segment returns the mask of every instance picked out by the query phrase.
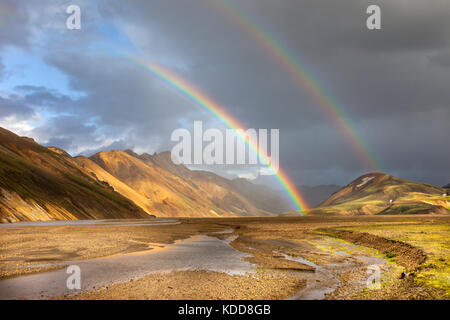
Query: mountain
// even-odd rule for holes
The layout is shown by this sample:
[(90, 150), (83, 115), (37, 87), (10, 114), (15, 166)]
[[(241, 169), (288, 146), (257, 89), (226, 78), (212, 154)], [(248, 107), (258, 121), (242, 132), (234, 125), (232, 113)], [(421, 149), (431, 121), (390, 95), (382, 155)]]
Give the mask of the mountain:
[(197, 184), (218, 185), (223, 188), (242, 196), (253, 206), (258, 209), (275, 213), (283, 212), (290, 207), (289, 201), (285, 199), (278, 193), (267, 186), (255, 184), (244, 178), (227, 179), (211, 172), (199, 170), (191, 170), (183, 165), (176, 165), (172, 162), (170, 152), (162, 152), (158, 154), (150, 155), (145, 153), (139, 156), (131, 151), (127, 150), (128, 153), (136, 156), (143, 161), (161, 167), (179, 177), (192, 183)]
[(150, 214), (154, 208), (153, 208), (148, 200), (142, 195), (137, 192), (126, 184), (121, 181), (113, 176), (103, 169), (90, 159), (80, 156), (73, 159), (86, 171), (93, 177), (97, 180), (103, 183), (112, 187), (118, 193), (132, 201), (138, 206), (146, 212)]
[(330, 197), (334, 193), (341, 189), (341, 186), (336, 185), (332, 184), (332, 185), (307, 186), (298, 186), (297, 189), (302, 195), (310, 207), (315, 207)]
[[(130, 199), (147, 211), (159, 216), (213, 217), (222, 216), (246, 216), (271, 215), (282, 211), (282, 207), (277, 209), (273, 204), (269, 209), (265, 208), (265, 200), (278, 198), (273, 193), (268, 191), (260, 196), (262, 198), (248, 197), (239, 183), (206, 171), (193, 171), (182, 165), (177, 165), (172, 162), (169, 152), (150, 155), (146, 153), (139, 155), (130, 150), (114, 150), (116, 151), (100, 152), (88, 158), (78, 157), (77, 161), (84, 162), (86, 167), (90, 168), (95, 175), (112, 186), (117, 191)], [(124, 183), (128, 188), (127, 190), (119, 189), (118, 181)], [(248, 182), (248, 190), (260, 188)], [(89, 161), (93, 162), (97, 167), (92, 166)], [(135, 192), (132, 195), (129, 189)], [(283, 202), (281, 196), (279, 202)]]
[(171, 160), (171, 156), (170, 152), (164, 152), (151, 156), (144, 154), (139, 157), (145, 161), (150, 161), (163, 168), (182, 178), (198, 184), (213, 183), (242, 196), (246, 198), (246, 200), (258, 209), (275, 213), (283, 212), (290, 207), (290, 202), (279, 193), (270, 187), (253, 183), (248, 180), (243, 178), (227, 179), (211, 172), (199, 170), (190, 170), (183, 165), (175, 165)]
[(258, 208), (264, 208), (269, 211), (278, 213), (283, 212), (289, 210), (292, 206), (290, 200), (283, 197), (273, 189), (267, 186), (255, 184), (246, 179), (242, 178), (234, 178), (230, 183), (232, 188), (238, 193), (243, 195)]
[(123, 218), (142, 218), (150, 216), (131, 201), (113, 190), (111, 186), (97, 180), (79, 166), (72, 157), (62, 150), (55, 148), (46, 148), (38, 144), (31, 138), (21, 137), (0, 127), (0, 222), (90, 219)]
[(335, 193), (316, 208), (311, 210), (311, 214), (330, 214), (353, 215), (394, 214), (420, 214), (437, 213), (441, 214), (450, 213), (450, 197), (446, 196), (446, 189), (426, 184), (406, 180), (382, 173), (369, 173), (358, 178)]
[(288, 205), (286, 200), (268, 187), (256, 185), (244, 179), (230, 180), (207, 171), (193, 171), (183, 165), (176, 165), (171, 161), (170, 152), (165, 152), (153, 155), (145, 154), (139, 155), (130, 150), (118, 150), (98, 153), (88, 158), (83, 156), (73, 157), (63, 150), (53, 147), (46, 148), (38, 144), (31, 138), (21, 137), (0, 127), (0, 222), (88, 219), (125, 218), (142, 218), (153, 216), (172, 217), (176, 216), (197, 217), (240, 216), (271, 216), (283, 211)]
[[(337, 185), (333, 184), (327, 185), (319, 185), (315, 186), (301, 185), (297, 185), (296, 188), (311, 209), (327, 199), (335, 192), (339, 190), (342, 186)], [(265, 189), (270, 189), (270, 184), (273, 183), (274, 179), (272, 176), (265, 176), (261, 175), (251, 182), (256, 185), (260, 186)], [(284, 208), (283, 213), (285, 213), (294, 208), (292, 204), (287, 195), (283, 194), (284, 198), (283, 207)], [(274, 190), (280, 190), (276, 188), (279, 186), (274, 186)]]
[(443, 188), (450, 189), (450, 183), (444, 186), (443, 187)]

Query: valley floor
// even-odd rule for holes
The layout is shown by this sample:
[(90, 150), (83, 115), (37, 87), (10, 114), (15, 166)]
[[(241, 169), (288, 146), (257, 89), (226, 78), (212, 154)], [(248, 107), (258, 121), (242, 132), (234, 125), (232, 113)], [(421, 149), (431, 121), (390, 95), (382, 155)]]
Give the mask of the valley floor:
[[(450, 299), (450, 216), (427, 215), (422, 216), (295, 217), (271, 218), (218, 218), (126, 220), (82, 222), (0, 225), (0, 299), (245, 299)], [(71, 290), (66, 287), (68, 265), (79, 265), (81, 272), (81, 290)]]

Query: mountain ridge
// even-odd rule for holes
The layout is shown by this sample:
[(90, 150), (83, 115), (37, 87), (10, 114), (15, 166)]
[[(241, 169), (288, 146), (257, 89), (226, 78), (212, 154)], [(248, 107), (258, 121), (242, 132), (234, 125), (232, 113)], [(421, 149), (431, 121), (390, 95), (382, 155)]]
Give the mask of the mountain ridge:
[[(297, 213), (285, 209), (290, 206), (283, 197), (267, 186), (256, 184), (244, 178), (228, 179), (209, 171), (192, 170), (181, 164), (172, 163), (170, 152), (136, 154), (133, 150), (116, 150), (99, 152), (89, 157), (79, 156), (73, 157), (61, 148), (41, 146), (31, 138), (21, 137), (0, 127), (0, 222), (51, 220), (101, 219), (120, 218), (179, 217), (273, 216), (279, 214), (288, 215)], [(334, 185), (299, 188), (304, 195), (322, 199), (326, 193), (332, 194), (308, 212), (311, 214), (338, 214), (342, 215), (385, 214), (450, 213), (450, 200), (448, 189), (398, 178), (385, 173), (367, 173), (340, 189)]]
[[(265, 199), (282, 200), (278, 195), (271, 195), (272, 190), (265, 190), (260, 197), (263, 201), (240, 194), (242, 182), (230, 180), (206, 171), (193, 171), (183, 165), (177, 165), (172, 162), (169, 152), (139, 155), (131, 150), (118, 150), (99, 152), (89, 157), (79, 156), (73, 157), (65, 151), (56, 147), (45, 147), (38, 144), (31, 138), (19, 136), (1, 127), (0, 130), (0, 222), (120, 218), (142, 218), (156, 216), (189, 216), (193, 217), (240, 216), (266, 216), (275, 215), (281, 211), (272, 206), (271, 211), (265, 209)], [(254, 185), (249, 182), (248, 187)]]
[(205, 171), (193, 171), (182, 165), (177, 165), (172, 162), (168, 152), (151, 155), (146, 153), (139, 155), (130, 150), (113, 150), (92, 155), (88, 158), (110, 174), (150, 200), (153, 204), (153, 211), (156, 215), (173, 216), (239, 216), (272, 215), (276, 213), (264, 209), (261, 205), (255, 206), (254, 202), (241, 195), (233, 186), (233, 182), (214, 173)]
[(359, 177), (333, 194), (326, 200), (319, 204), (319, 206), (311, 210), (311, 214), (340, 214), (344, 215), (403, 214), (428, 214), (426, 213), (446, 214), (450, 213), (450, 197), (446, 196), (446, 189), (431, 185), (402, 179), (388, 174), (380, 173), (369, 173)]
[(131, 201), (89, 176), (67, 153), (59, 152), (55, 149), (43, 147), (30, 138), (20, 136), (0, 127), (0, 222), (56, 220), (99, 219), (114, 218), (144, 218), (150, 216)]

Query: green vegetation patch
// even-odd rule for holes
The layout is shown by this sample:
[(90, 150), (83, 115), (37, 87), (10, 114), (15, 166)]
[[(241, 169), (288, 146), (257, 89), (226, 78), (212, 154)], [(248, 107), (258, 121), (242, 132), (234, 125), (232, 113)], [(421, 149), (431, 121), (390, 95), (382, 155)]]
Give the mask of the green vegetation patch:
[(392, 259), (398, 255), (395, 253), (393, 253), (389, 251), (385, 251), (384, 253), (385, 255), (388, 259)]
[(416, 214), (426, 212), (432, 209), (434, 205), (423, 203), (408, 203), (404, 204), (394, 205), (382, 213), (385, 214), (397, 214), (401, 215), (410, 214)]
[(367, 226), (347, 227), (342, 229), (353, 231), (366, 232), (378, 236), (407, 243), (415, 247), (422, 249), (427, 255), (427, 259), (418, 269), (414, 280), (419, 284), (424, 284), (433, 286), (437, 288), (445, 290), (445, 298), (450, 298), (450, 224), (411, 224), (405, 225), (401, 225), (389, 225)]

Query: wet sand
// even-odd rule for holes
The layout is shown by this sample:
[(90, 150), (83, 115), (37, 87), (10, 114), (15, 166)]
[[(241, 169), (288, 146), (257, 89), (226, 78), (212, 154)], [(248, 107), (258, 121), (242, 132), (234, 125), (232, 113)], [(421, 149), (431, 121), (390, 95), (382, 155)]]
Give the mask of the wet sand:
[[(319, 299), (330, 297), (336, 299), (345, 298), (364, 289), (364, 279), (367, 266), (378, 265), (382, 271), (384, 277), (392, 276), (400, 270), (385, 260), (375, 249), (336, 239), (317, 231), (317, 229), (364, 225), (392, 225), (432, 223), (438, 224), (449, 223), (449, 217), (429, 216), (402, 217), (261, 218), (187, 219), (152, 221), (104, 221), (100, 222), (27, 225), (0, 227), (0, 271), (5, 279), (0, 281), (0, 299), (46, 299), (50, 298), (79, 299)], [(70, 290), (66, 287), (67, 276), (65, 266), (70, 264), (80, 265), (82, 275), (82, 291)], [(48, 268), (59, 268), (64, 268), (41, 273)], [(28, 275), (29, 271), (38, 273)]]
[(81, 220), (59, 221), (46, 221), (24, 222), (10, 223), (4, 224), (0, 224), (0, 230), (3, 228), (10, 228), (33, 227), (41, 227), (64, 226), (81, 226), (85, 227), (88, 226), (105, 227), (112, 226), (110, 227), (125, 226), (148, 226), (167, 225), (171, 225), (178, 224), (181, 222), (177, 219), (151, 218), (153, 219), (138, 219), (140, 220), (132, 219), (108, 220)]
[[(213, 237), (203, 236), (194, 236), (184, 240), (178, 240), (173, 244), (161, 247), (156, 246), (147, 252), (146, 251), (110, 257), (76, 261), (67, 261), (60, 264), (65, 266), (76, 265), (80, 267), (82, 283), (80, 291), (87, 291), (117, 283), (138, 279), (153, 273), (166, 273), (177, 271), (199, 270), (221, 272), (230, 275), (240, 275), (254, 272), (255, 266), (241, 259), (247, 255), (234, 249), (226, 242)], [(47, 299), (62, 295), (76, 294), (78, 290), (71, 290), (67, 288), (66, 282), (69, 275), (65, 272), (68, 269), (64, 268), (59, 270), (8, 279), (0, 281), (0, 299)]]

